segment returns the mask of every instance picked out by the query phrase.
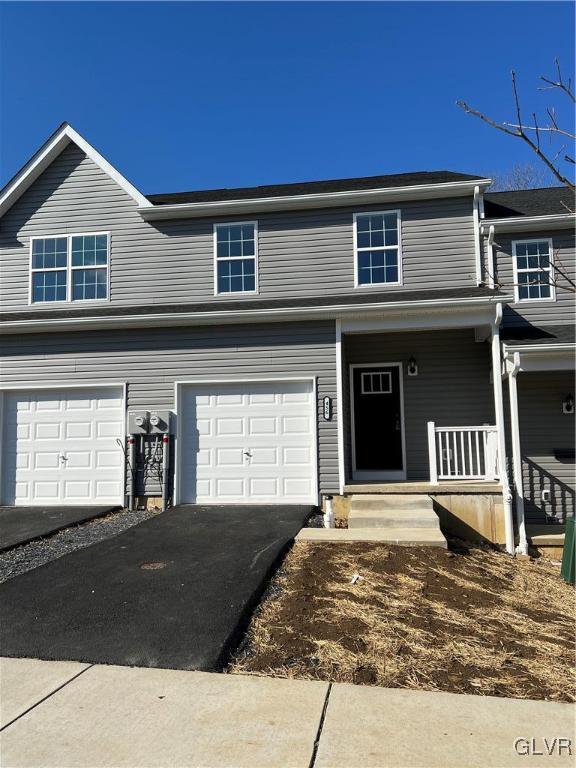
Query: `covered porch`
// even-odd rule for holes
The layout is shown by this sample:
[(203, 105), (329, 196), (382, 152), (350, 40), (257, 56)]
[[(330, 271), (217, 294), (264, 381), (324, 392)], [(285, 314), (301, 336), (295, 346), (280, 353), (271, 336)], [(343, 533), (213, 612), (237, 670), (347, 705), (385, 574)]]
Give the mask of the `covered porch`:
[(493, 377), (494, 357), (500, 365), (498, 330), (500, 314), (494, 300), (471, 307), (416, 308), (398, 313), (339, 321), (337, 331), (340, 419), (340, 492), (345, 498), (359, 494), (425, 494), (434, 499), (439, 518), (456, 523), (457, 535), (476, 534), (483, 538), (511, 546), (511, 517), (506, 524), (504, 488), (506, 487), (502, 392), (493, 382), (500, 379), (500, 369)]

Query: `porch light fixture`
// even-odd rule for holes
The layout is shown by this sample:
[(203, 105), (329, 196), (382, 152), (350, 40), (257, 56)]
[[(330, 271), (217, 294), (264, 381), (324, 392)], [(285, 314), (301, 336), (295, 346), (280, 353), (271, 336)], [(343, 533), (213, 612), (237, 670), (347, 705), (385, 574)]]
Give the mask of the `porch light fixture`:
[(418, 365), (416, 360), (412, 355), (407, 362), (407, 372), (408, 376), (418, 376)]
[(572, 394), (568, 394), (563, 402), (563, 414), (574, 414), (574, 398)]

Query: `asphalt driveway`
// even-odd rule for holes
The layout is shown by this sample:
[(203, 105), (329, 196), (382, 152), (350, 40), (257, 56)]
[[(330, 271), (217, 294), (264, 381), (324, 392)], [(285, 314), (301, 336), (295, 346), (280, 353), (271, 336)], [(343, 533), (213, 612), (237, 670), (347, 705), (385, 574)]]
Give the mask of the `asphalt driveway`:
[(0, 654), (11, 656), (178, 669), (217, 670), (225, 664), (280, 558), (311, 513), (312, 506), (253, 506), (211, 507), (179, 506), (103, 542), (78, 550), (0, 585)]
[(50, 535), (72, 525), (80, 524), (92, 519), (103, 516), (118, 508), (113, 506), (51, 506), (41, 507), (0, 507), (0, 552), (16, 547), (42, 537)]

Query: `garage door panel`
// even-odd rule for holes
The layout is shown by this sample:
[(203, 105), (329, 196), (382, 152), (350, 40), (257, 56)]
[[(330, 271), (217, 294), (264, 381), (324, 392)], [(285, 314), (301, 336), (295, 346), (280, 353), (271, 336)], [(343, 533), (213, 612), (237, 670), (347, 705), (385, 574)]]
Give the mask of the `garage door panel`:
[(181, 393), (180, 420), (180, 486), (182, 502), (195, 503), (257, 502), (262, 503), (314, 503), (316, 491), (315, 442), (316, 423), (314, 391), (312, 381), (276, 382), (185, 385)]
[(84, 390), (62, 389), (55, 391), (30, 390), (5, 393), (2, 435), (3, 454), (2, 475), (2, 502), (6, 504), (30, 504), (121, 503), (123, 499), (124, 479), (124, 457), (118, 441), (124, 438), (124, 400), (121, 388), (96, 387)]

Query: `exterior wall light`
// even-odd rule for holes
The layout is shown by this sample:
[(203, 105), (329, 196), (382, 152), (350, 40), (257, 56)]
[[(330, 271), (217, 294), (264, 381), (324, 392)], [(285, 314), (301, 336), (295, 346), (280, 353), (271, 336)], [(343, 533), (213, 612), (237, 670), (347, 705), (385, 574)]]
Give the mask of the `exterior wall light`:
[(574, 398), (572, 394), (568, 394), (563, 402), (563, 414), (574, 414)]
[(407, 362), (407, 372), (408, 376), (418, 376), (418, 365), (416, 360), (412, 355)]

